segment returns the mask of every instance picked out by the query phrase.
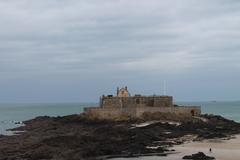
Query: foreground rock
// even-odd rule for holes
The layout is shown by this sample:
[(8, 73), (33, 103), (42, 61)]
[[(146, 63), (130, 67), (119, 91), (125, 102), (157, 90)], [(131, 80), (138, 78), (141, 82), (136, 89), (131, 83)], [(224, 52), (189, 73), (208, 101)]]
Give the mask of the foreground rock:
[(216, 158), (208, 156), (207, 156), (202, 152), (200, 152), (195, 154), (184, 156), (182, 159), (199, 160), (212, 160)]
[[(219, 138), (231, 136), (231, 135), (240, 133), (240, 125), (235, 122), (227, 120), (219, 116), (207, 115), (200, 117), (184, 120), (176, 119), (177, 123), (169, 122), (167, 118), (159, 120), (155, 114), (153, 121), (144, 124), (145, 119), (137, 120), (110, 121), (102, 120), (94, 120), (82, 115), (69, 115), (71, 116), (59, 117), (40, 117), (24, 122), (25, 126), (15, 129), (18, 130), (25, 131), (18, 135), (10, 136), (0, 136), (0, 160), (59, 160), (102, 159), (109, 157), (143, 155), (149, 155), (153, 154), (158, 155), (169, 152), (168, 147), (176, 144), (180, 144), (189, 139), (188, 135), (192, 135), (190, 139), (199, 140), (210, 138)], [(140, 123), (145, 125), (138, 124)]]

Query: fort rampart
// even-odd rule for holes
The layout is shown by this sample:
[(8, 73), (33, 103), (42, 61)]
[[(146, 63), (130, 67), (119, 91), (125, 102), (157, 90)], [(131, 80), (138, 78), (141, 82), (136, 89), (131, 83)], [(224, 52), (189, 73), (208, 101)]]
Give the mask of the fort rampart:
[(134, 118), (139, 117), (141, 117), (145, 112), (152, 113), (160, 112), (163, 113), (170, 113), (182, 115), (187, 116), (193, 116), (200, 115), (201, 113), (201, 108), (197, 106), (178, 106), (173, 104), (173, 97), (171, 96), (143, 96), (139, 95), (131, 96), (127, 89), (127, 87), (119, 89), (117, 89), (117, 96), (110, 95), (106, 96), (102, 96), (100, 100), (100, 106), (98, 107), (93, 107), (85, 108), (85, 113), (101, 119), (114, 119), (122, 116), (126, 116)]
[(201, 109), (200, 107), (192, 106), (194, 107), (186, 106), (188, 107), (180, 106), (178, 107), (168, 107), (170, 108), (164, 107), (165, 108), (159, 107), (136, 107), (118, 108), (105, 108), (103, 109), (98, 107), (86, 108), (85, 107), (85, 112), (88, 114), (92, 115), (93, 117), (97, 117), (101, 119), (114, 119), (118, 117), (124, 116), (133, 117), (131, 118), (140, 117), (146, 112), (151, 113), (161, 112), (162, 113), (171, 113), (188, 116), (196, 116), (201, 114)]
[(173, 105), (173, 98), (170, 96), (146, 96), (134, 95), (136, 96), (128, 97), (118, 97), (104, 96), (101, 98), (100, 107), (105, 108), (112, 108), (112, 107), (116, 108), (120, 108), (137, 107), (172, 107)]

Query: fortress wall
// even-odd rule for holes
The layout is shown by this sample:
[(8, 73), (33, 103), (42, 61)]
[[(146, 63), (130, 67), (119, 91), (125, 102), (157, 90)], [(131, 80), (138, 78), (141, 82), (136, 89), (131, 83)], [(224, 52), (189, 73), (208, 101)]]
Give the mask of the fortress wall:
[(149, 96), (142, 96), (140, 95), (130, 96), (126, 86), (125, 88), (117, 89), (117, 96), (110, 95), (108, 96), (104, 96), (100, 97), (100, 107), (95, 108), (97, 107), (87, 108), (85, 109), (85, 113), (86, 113), (96, 118), (111, 119), (117, 119), (122, 117), (120, 116), (124, 116), (139, 117), (145, 112), (156, 113), (156, 112), (182, 114), (191, 116), (193, 115), (197, 115), (201, 114), (201, 109), (202, 108), (193, 106), (191, 107), (187, 107), (183, 106), (179, 107), (175, 107), (173, 104), (173, 97), (171, 96), (155, 96), (157, 95)]
[(105, 109), (101, 108), (89, 108), (85, 110), (85, 113), (91, 116), (91, 117), (95, 117), (101, 119), (118, 119), (122, 117), (135, 117), (136, 115), (136, 108), (132, 107), (130, 108), (103, 108)]
[(85, 109), (85, 113), (89, 114), (92, 117), (96, 117), (100, 119), (118, 119), (122, 117), (141, 117), (141, 116), (144, 112), (153, 113), (159, 112), (164, 113), (168, 113), (183, 114), (187, 116), (192, 116), (192, 113), (194, 113), (194, 115), (199, 115), (201, 114), (201, 110), (200, 107), (194, 107), (196, 106), (188, 107), (183, 107), (185, 106), (181, 107), (140, 107), (136, 107), (118, 108), (101, 108), (97, 107), (87, 108)]
[(184, 114), (190, 116), (192, 116), (192, 114), (196, 115), (200, 115), (201, 113), (201, 108), (199, 107), (139, 107), (137, 108), (136, 109), (136, 116), (139, 117), (145, 112), (155, 113), (158, 112), (167, 113)]
[(138, 107), (172, 107), (173, 105), (173, 100), (171, 96), (134, 96), (132, 97), (103, 97), (101, 101), (102, 107), (105, 108), (114, 108), (112, 107), (119, 108)]
[(122, 103), (121, 98), (117, 97), (103, 97), (102, 100), (102, 107), (105, 108), (114, 108), (112, 107), (117, 108), (121, 108), (122, 107)]
[(134, 98), (130, 97), (125, 97), (123, 98), (122, 99), (122, 104), (123, 108), (134, 107), (135, 106), (135, 102)]
[(135, 99), (134, 97), (104, 97), (102, 100), (102, 107), (105, 108), (122, 108), (135, 107), (136, 104)]
[(169, 96), (160, 96), (158, 97), (154, 97), (154, 107), (172, 107), (173, 105), (173, 98)]

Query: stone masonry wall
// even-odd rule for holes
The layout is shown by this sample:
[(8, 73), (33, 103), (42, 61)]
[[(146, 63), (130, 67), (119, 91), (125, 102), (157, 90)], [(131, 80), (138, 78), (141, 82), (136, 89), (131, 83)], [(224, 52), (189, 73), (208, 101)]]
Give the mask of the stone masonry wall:
[(172, 107), (173, 105), (173, 98), (169, 96), (157, 96), (159, 97), (154, 97), (154, 107)]
[(126, 116), (131, 117), (136, 117), (136, 108), (132, 107), (130, 108), (88, 108), (85, 110), (85, 114), (86, 113), (92, 117), (95, 117), (101, 119), (118, 119), (118, 118)]
[(165, 108), (157, 107), (138, 107), (136, 110), (136, 117), (140, 117), (144, 112), (156, 113), (154, 112), (169, 113), (182, 114), (190, 116), (191, 116), (195, 115), (193, 116), (199, 115), (201, 114), (201, 110), (200, 107), (187, 107), (181, 106), (183, 107), (163, 107)]
[(118, 108), (137, 107), (173, 107), (173, 100), (171, 96), (134, 96), (132, 97), (102, 97), (101, 102), (102, 106), (100, 107), (105, 108), (113, 108), (111, 107)]
[(183, 114), (186, 116), (196, 116), (201, 114), (201, 110), (200, 107), (163, 107), (165, 108), (157, 107), (136, 107), (118, 108), (102, 108), (94, 107), (92, 108), (87, 108), (85, 109), (85, 113), (86, 113), (93, 116), (93, 117), (97, 117), (101, 119), (116, 119), (122, 116), (137, 117), (141, 117), (142, 114), (146, 112), (151, 113), (161, 112), (162, 113), (168, 113)]
[(144, 113), (147, 112), (154, 113), (159, 112), (164, 113), (168, 113), (183, 114), (187, 116), (191, 116), (200, 115), (201, 113), (201, 108), (199, 107), (186, 107), (182, 106), (176, 107), (173, 106), (173, 98), (170, 96), (143, 96), (123, 97), (103, 96), (100, 102), (101, 106), (99, 107), (86, 108), (85, 113), (89, 114), (95, 117), (106, 119), (114, 119), (118, 118), (122, 116), (139, 117)]
[(102, 100), (102, 106), (100, 107), (105, 108), (121, 108), (122, 106), (122, 102), (120, 97), (103, 97)]

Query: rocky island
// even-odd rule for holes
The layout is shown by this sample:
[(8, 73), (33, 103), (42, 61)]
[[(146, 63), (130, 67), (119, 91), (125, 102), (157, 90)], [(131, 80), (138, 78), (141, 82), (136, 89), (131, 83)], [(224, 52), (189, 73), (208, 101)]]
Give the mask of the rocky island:
[(84, 114), (78, 115), (71, 115), (63, 117), (40, 117), (24, 122), (26, 125), (13, 130), (24, 131), (19, 134), (11, 136), (0, 136), (0, 160), (24, 160), (51, 160), (77, 160), (84, 159), (88, 160), (93, 159), (104, 159), (116, 157), (126, 157), (146, 155), (166, 155), (170, 153), (174, 153), (174, 151), (169, 149), (171, 146), (182, 143), (189, 140), (200, 141), (204, 139), (221, 138), (228, 138), (235, 134), (240, 133), (240, 124), (223, 118), (224, 117), (209, 115), (201, 115), (201, 119), (198, 118), (186, 119), (172, 115), (164, 116), (160, 113), (156, 113), (151, 116), (147, 114), (141, 119), (136, 119), (116, 121), (91, 119)]
[[(205, 139), (222, 138), (232, 138), (233, 135), (240, 133), (240, 124), (222, 117), (213, 115), (202, 115), (200, 107), (191, 107), (174, 105), (171, 96), (143, 96), (139, 95), (131, 96), (126, 88), (117, 89), (117, 96), (110, 95), (101, 97), (100, 103), (100, 107), (88, 108), (82, 114), (59, 117), (50, 117), (44, 116), (23, 122), (25, 125), (11, 130), (19, 132), (12, 136), (0, 136), (0, 160), (80, 160), (84, 159), (89, 160), (98, 159), (100, 160), (119, 157), (158, 156), (164, 156), (175, 153), (174, 149), (170, 149), (170, 147), (189, 141), (200, 141)], [(201, 154), (193, 154), (184, 158), (201, 157), (210, 158)]]

